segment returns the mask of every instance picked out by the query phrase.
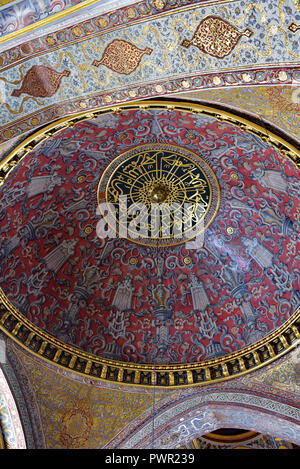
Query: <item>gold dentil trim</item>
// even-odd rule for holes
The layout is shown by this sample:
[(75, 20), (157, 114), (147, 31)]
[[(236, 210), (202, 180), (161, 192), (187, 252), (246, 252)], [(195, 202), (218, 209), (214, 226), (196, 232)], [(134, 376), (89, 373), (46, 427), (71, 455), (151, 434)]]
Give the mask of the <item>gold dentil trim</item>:
[[(154, 385), (163, 388), (205, 385), (231, 379), (261, 368), (282, 356), (300, 344), (300, 309), (295, 312), (281, 327), (261, 340), (233, 353), (218, 358), (197, 363), (164, 365), (130, 363), (106, 359), (84, 352), (77, 348), (63, 343), (34, 325), (15, 308), (0, 289), (0, 329), (20, 345), (37, 357), (70, 371), (93, 378), (125, 385), (150, 387)], [(300, 169), (300, 152), (293, 145), (274, 133), (266, 130), (263, 126), (229, 112), (217, 109), (212, 106), (187, 102), (150, 100), (128, 103), (123, 105), (98, 109), (92, 112), (84, 112), (63, 118), (44, 127), (28, 137), (6, 156), (0, 163), (0, 185), (4, 183), (6, 178), (12, 169), (30, 152), (42, 142), (64, 129), (73, 126), (79, 122), (109, 113), (119, 113), (124, 110), (155, 109), (164, 109), (206, 115), (237, 126), (246, 131), (252, 133), (273, 146), (289, 159)]]

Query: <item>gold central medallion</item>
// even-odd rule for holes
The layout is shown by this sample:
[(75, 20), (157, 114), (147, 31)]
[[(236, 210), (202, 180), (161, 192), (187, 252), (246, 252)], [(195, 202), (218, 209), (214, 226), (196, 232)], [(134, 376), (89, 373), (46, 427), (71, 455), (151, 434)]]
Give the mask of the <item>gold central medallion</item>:
[[(104, 203), (109, 204), (108, 208), (110, 215), (107, 220), (108, 224), (113, 220), (116, 227), (116, 237), (119, 235), (140, 244), (156, 246), (165, 246), (183, 243), (194, 238), (210, 224), (218, 210), (220, 193), (218, 183), (212, 170), (205, 161), (193, 152), (185, 148), (167, 144), (149, 144), (139, 146), (122, 154), (113, 160), (103, 173), (98, 188), (98, 202), (100, 206)], [(100, 195), (105, 193), (105, 201)]]

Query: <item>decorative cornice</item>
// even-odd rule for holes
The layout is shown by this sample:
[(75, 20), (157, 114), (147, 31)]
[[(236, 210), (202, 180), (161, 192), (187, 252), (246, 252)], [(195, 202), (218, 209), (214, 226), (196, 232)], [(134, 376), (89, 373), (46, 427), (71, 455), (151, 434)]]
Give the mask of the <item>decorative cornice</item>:
[[(113, 3), (110, 8), (104, 6), (102, 12), (94, 17), (79, 21), (53, 32), (53, 34), (56, 38), (62, 34), (67, 32), (68, 40), (60, 44), (60, 48), (64, 45), (78, 42), (79, 35), (81, 41), (112, 29), (133, 23), (144, 21), (153, 15), (160, 16), (178, 9), (179, 8), (186, 9), (195, 8), (198, 4), (207, 5), (222, 3), (234, 2), (236, 0), (177, 0), (173, 4), (162, 0), (144, 0), (137, 2), (133, 1), (120, 5), (120, 8), (115, 8)], [(85, 1), (50, 16), (25, 27), (17, 30), (0, 38), (0, 44), (5, 43), (19, 37), (39, 29), (63, 19), (66, 15), (70, 15), (79, 12), (88, 7), (95, 6), (100, 0), (85, 0)], [(50, 31), (41, 31), (41, 36), (45, 51), (52, 48), (54, 44), (48, 41), (49, 35), (53, 39)], [(116, 23), (115, 18), (118, 14), (118, 22)], [(83, 30), (78, 34), (79, 27)]]
[(132, 85), (112, 90), (106, 90), (88, 95), (81, 96), (65, 101), (56, 103), (30, 113), (16, 120), (11, 121), (0, 128), (0, 143), (4, 142), (26, 132), (32, 131), (32, 129), (44, 126), (49, 122), (57, 121), (61, 122), (60, 116), (64, 115), (68, 119), (72, 119), (72, 116), (82, 115), (85, 113), (95, 113), (99, 114), (101, 107), (103, 112), (107, 112), (113, 107), (120, 107), (127, 103), (131, 106), (139, 99), (157, 99), (189, 91), (206, 90), (210, 90), (221, 87), (225, 88), (238, 87), (251, 86), (259, 86), (258, 75), (263, 74), (265, 83), (276, 85), (292, 85), (295, 81), (298, 71), (298, 67), (294, 66), (278, 66), (274, 67), (261, 67), (251, 71), (252, 78), (249, 73), (244, 70), (227, 72), (219, 70), (216, 72), (180, 77), (169, 77), (153, 83), (145, 83), (141, 86), (137, 85)]

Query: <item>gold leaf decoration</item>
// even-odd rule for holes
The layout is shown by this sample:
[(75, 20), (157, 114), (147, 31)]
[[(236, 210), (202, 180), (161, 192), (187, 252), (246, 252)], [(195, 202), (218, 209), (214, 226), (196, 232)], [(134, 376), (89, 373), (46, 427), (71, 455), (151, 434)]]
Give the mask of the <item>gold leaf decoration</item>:
[(208, 16), (200, 22), (191, 40), (184, 39), (181, 45), (186, 48), (193, 44), (203, 52), (220, 59), (231, 53), (234, 48), (242, 36), (251, 37), (253, 33), (250, 29), (245, 29), (242, 33), (229, 23), (221, 18), (214, 16)]
[(56, 93), (60, 85), (61, 80), (63, 76), (70, 76), (70, 70), (65, 70), (61, 73), (58, 72), (46, 66), (40, 65), (34, 65), (26, 74), (20, 89), (16, 89), (12, 92), (12, 96), (19, 97), (23, 93), (36, 97), (50, 97)]
[(291, 32), (296, 33), (299, 29), (300, 31), (300, 25), (294, 24), (296, 23), (291, 23), (288, 28)]
[(126, 41), (116, 39), (109, 44), (106, 48), (100, 61), (94, 60), (92, 64), (97, 67), (100, 65), (103, 65), (116, 72), (122, 74), (128, 75), (134, 71), (138, 66), (144, 54), (150, 55), (152, 52), (152, 48), (139, 49), (134, 45)]

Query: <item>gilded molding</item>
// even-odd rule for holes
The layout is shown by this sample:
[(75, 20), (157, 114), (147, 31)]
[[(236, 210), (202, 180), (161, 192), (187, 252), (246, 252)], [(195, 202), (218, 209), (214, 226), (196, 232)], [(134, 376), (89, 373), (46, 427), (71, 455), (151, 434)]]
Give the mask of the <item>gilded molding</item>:
[[(52, 15), (8, 34), (0, 38), (0, 44), (10, 41), (23, 35), (37, 30), (60, 20), (63, 20), (65, 16), (80, 12), (85, 8), (93, 6), (97, 7), (98, 0), (85, 0), (80, 3)], [(174, 6), (167, 3), (162, 0), (157, 0), (149, 3), (149, 4), (156, 9), (159, 14), (163, 9), (172, 10), (178, 8), (188, 9), (195, 7), (195, 3), (204, 4), (204, 5), (211, 4), (234, 2), (236, 0), (226, 0), (204, 1), (199, 0), (186, 8), (185, 2)], [(133, 11), (132, 5), (138, 5), (143, 2), (138, 2), (136, 3), (131, 3), (123, 5), (119, 9), (108, 10), (110, 14), (118, 12), (122, 9), (126, 9), (129, 20), (135, 19), (135, 14)], [(106, 20), (101, 15), (105, 15), (105, 11), (101, 14), (99, 14), (99, 23), (101, 30), (106, 24)], [(3, 2), (0, 1), (0, 7), (10, 3), (14, 0), (3, 0)], [(149, 13), (152, 13), (149, 8)], [(79, 22), (84, 24), (84, 21)], [(75, 26), (73, 25), (69, 27)]]
[[(78, 4), (73, 6), (54, 14), (49, 17), (27, 26), (23, 28), (6, 35), (0, 38), (0, 44), (10, 41), (10, 40), (25, 34), (52, 23), (58, 20), (62, 19), (67, 15), (76, 13), (89, 6), (95, 5), (99, 0), (86, 0)], [(0, 7), (3, 6), (8, 5), (14, 0), (2, 0), (0, 3)]]

